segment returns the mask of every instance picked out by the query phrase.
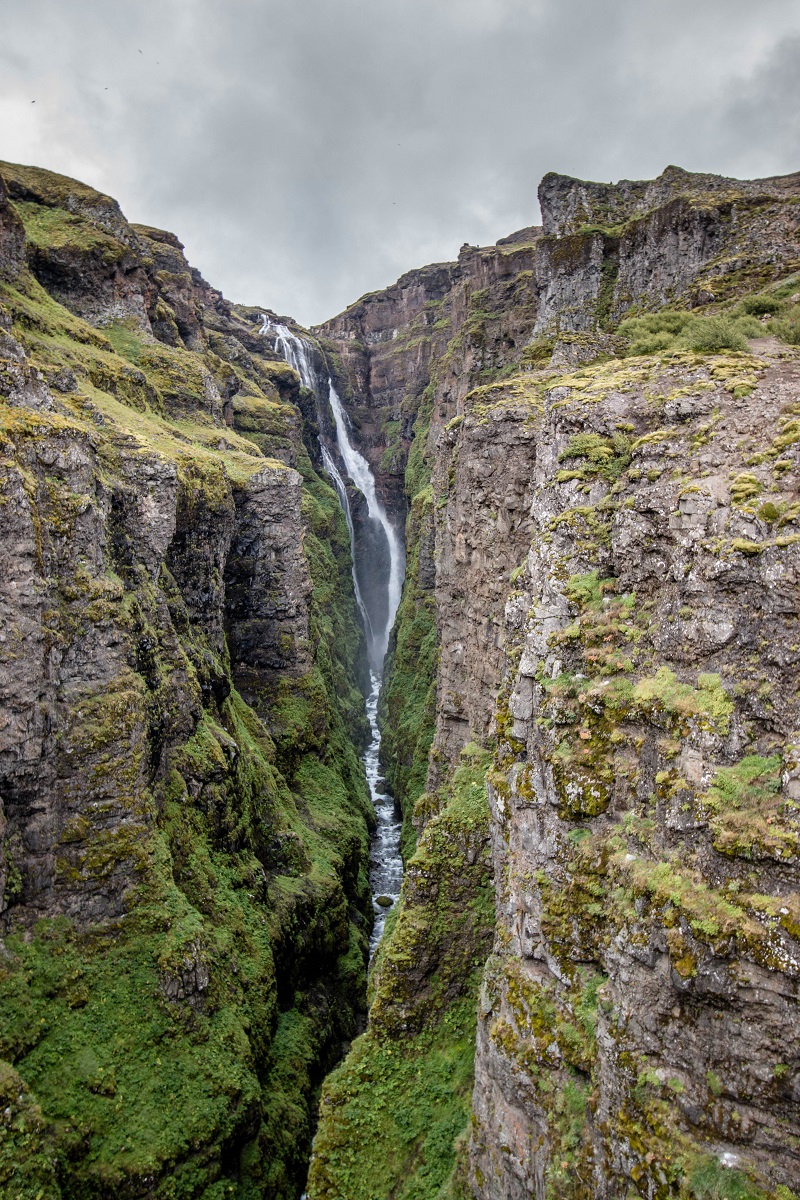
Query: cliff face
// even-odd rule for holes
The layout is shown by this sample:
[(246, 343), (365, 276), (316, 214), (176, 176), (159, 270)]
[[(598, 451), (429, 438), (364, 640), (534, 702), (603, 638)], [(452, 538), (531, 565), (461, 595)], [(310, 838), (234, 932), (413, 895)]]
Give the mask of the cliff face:
[(0, 1191), (19, 1197), (138, 1196), (297, 1195), (305, 1174), (317, 1085), (361, 1020), (369, 904), (366, 875), (369, 804), (358, 751), (366, 729), (359, 679), (365, 652), (353, 602), (347, 529), (334, 492), (314, 471), (306, 451), (297, 377), (263, 344), (257, 313), (230, 305), (189, 268), (173, 235), (128, 224), (113, 201), (60, 176), (0, 164), (0, 369), (2, 534), (0, 584), (0, 924), (0, 1076), (5, 1114), (0, 1152)]
[[(307, 1190), (310, 1200), (515, 1200), (524, 1197), (787, 1200), (800, 1192), (798, 1082), (800, 712), (797, 707), (800, 444), (800, 184), (797, 176), (746, 183), (668, 169), (657, 181), (600, 185), (548, 175), (540, 188), (543, 225), (407, 275), (316, 331), (392, 520), (405, 523), (408, 570), (381, 697), (383, 769), (403, 808), (406, 881), (371, 974), (369, 1027), (324, 1084)], [(113, 200), (44, 171), (0, 165), (0, 389), (3, 516), (0, 649), (0, 922), (0, 1184), (26, 1200), (109, 1196), (296, 1197), (303, 1186), (319, 1085), (363, 1020), (368, 802), (357, 750), (363, 736), (364, 641), (355, 618), (346, 520), (322, 475), (309, 395), (260, 333), (260, 313), (230, 304), (189, 267), (173, 235), (127, 223)]]
[[(666, 1194), (707, 1155), (726, 1165), (752, 1168), (775, 1186), (796, 1184), (797, 1107), (793, 1093), (797, 1056), (797, 826), (793, 781), (797, 716), (794, 705), (797, 537), (781, 517), (796, 501), (795, 461), (775, 473), (773, 452), (797, 399), (798, 366), (767, 348), (749, 357), (634, 361), (621, 372), (601, 367), (531, 392), (536, 449), (531, 458), (535, 531), (528, 557), (506, 606), (507, 701), (501, 701), (502, 736), (490, 781), (499, 930), (481, 998), (471, 1167), (478, 1195), (553, 1194), (616, 1196), (629, 1180)], [(602, 444), (610, 451), (601, 461), (590, 454)]]
[[(324, 328), (340, 353), (359, 415), (374, 398), (399, 423), (419, 396), (405, 442), (410, 574), (391, 652), (384, 706), (387, 772), (418, 835), (399, 912), (376, 971), (370, 1030), (325, 1088), (308, 1194), (363, 1196), (391, 1162), (386, 1195), (443, 1197), (790, 1196), (800, 1187), (797, 1116), (798, 827), (796, 803), (797, 439), (800, 187), (797, 177), (744, 183), (669, 169), (658, 181), (607, 186), (548, 176), (540, 190), (544, 223), (490, 248), (463, 248), (458, 263), (407, 276), (385, 294), (365, 298)], [(436, 1137), (436, 1066), (455, 1045), (435, 999), (455, 976), (465, 1006), (478, 1000), (475, 977), (457, 965), (462, 938), (448, 905), (454, 875), (473, 889), (459, 911), (479, 911), (485, 838), (489, 839), (497, 906), (492, 949), (480, 987), (471, 1122), (464, 1104)], [(464, 771), (489, 753), (488, 811), (473, 808), (472, 837), (448, 835)], [(388, 1078), (396, 1125), (379, 1118), (373, 1145), (360, 1150), (360, 1175), (346, 1147), (363, 1138), (364, 1100), (378, 1078)], [(471, 927), (472, 962), (483, 959), (486, 925)], [(464, 1058), (453, 1072), (452, 1096), (464, 1096)], [(425, 292), (431, 278), (451, 286), (441, 298)]]

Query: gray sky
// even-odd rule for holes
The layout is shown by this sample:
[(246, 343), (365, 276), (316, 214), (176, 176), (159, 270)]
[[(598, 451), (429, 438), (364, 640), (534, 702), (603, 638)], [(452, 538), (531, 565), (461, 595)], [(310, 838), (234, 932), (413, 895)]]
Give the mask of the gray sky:
[(364, 292), (384, 286), (411, 267), (454, 257), (463, 241), (485, 244), (538, 219), (536, 183), (549, 169), (600, 180), (652, 177), (668, 164), (748, 177), (800, 170), (800, 2), (794, 0), (160, 0), (0, 0), (0, 157), (69, 173), (117, 197), (129, 219), (173, 229), (185, 243), (189, 260), (231, 299), (269, 306), (309, 324), (333, 315)]

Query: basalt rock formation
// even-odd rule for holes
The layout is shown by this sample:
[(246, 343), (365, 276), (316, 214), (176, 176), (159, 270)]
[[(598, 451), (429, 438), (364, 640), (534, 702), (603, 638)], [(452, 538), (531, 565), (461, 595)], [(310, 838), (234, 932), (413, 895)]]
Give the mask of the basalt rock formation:
[(297, 1196), (304, 1180), (319, 1082), (362, 1020), (370, 897), (366, 880), (369, 803), (358, 752), (367, 731), (363, 707), (364, 645), (352, 594), (349, 538), (335, 493), (309, 461), (298, 378), (259, 338), (260, 313), (231, 305), (189, 268), (174, 235), (127, 224), (114, 201), (61, 176), (5, 164), (0, 169), (0, 407), (2, 414), (0, 581), (0, 921), (1, 1193), (22, 1200), (112, 1196)]
[[(470, 1197), (481, 1200), (563, 1197), (789, 1197), (800, 1190), (800, 1116), (797, 673), (800, 358), (800, 176), (745, 183), (668, 169), (657, 181), (606, 186), (550, 175), (539, 190), (543, 222), (488, 248), (463, 247), (458, 262), (410, 273), (384, 293), (366, 297), (323, 328), (335, 345), (381, 470), (379, 429), (394, 429), (387, 492), (405, 458), (409, 574), (391, 651), (383, 708), (386, 771), (406, 810), (408, 866), (403, 899), (374, 971), (370, 1028), (325, 1086), (310, 1178), (309, 1197)], [(492, 879), (497, 909), (486, 924), (485, 888)], [(468, 1061), (477, 1005), (475, 1075)], [(473, 790), (486, 779), (488, 812)]]
[(3, 417), (2, 727), (2, 956), (0, 960), (0, 1183), (25, 1200), (109, 1196), (296, 1198), (305, 1184), (309, 1200), (631, 1200), (788, 1200), (800, 1194), (800, 710), (798, 706), (800, 513), (800, 176), (745, 182), (669, 169), (656, 181), (599, 185), (549, 174), (540, 187), (542, 223), (406, 276), (305, 336), (335, 381), (391, 519), (406, 530), (407, 577), (387, 659), (381, 706), (383, 771), (403, 810), (406, 879), (370, 972), (368, 1025), (363, 1029), (368, 805), (362, 772), (364, 653), (352, 592), (347, 524), (321, 468), (317, 430), (329, 422), (261, 334), (261, 313), (229, 303), (188, 267), (173, 235), (127, 223), (113, 201), (58, 175), (0, 165), (0, 393)]

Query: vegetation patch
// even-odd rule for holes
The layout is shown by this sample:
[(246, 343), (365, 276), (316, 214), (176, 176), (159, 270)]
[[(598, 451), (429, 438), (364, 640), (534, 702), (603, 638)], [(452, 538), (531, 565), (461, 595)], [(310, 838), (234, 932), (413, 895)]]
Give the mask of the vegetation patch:
[(732, 767), (722, 767), (717, 770), (712, 785), (700, 801), (701, 810), (710, 816), (715, 848), (725, 854), (754, 858), (764, 857), (787, 858), (796, 854), (800, 845), (798, 826), (800, 806), (780, 795), (781, 757), (776, 754), (768, 758), (758, 755), (747, 755)]
[(457, 1142), (468, 1126), (473, 1080), (477, 991), (492, 938), (494, 907), (488, 851), (488, 812), (485, 777), (490, 755), (473, 745), (465, 749), (450, 786), (444, 789), (408, 863), (399, 910), (383, 941), (373, 972), (370, 1023), (367, 1033), (357, 1040), (347, 1058), (325, 1082), (307, 1193), (314, 1200), (374, 1200), (375, 1195), (394, 1195), (400, 1200), (425, 1200), (456, 1195)]
[[(116, 647), (123, 667), (100, 687), (58, 701), (65, 714), (53, 734), (65, 763), (80, 763), (79, 774), (67, 772), (59, 800), (70, 813), (58, 845), (55, 884), (72, 902), (110, 895), (123, 877), (121, 910), (100, 923), (53, 917), (26, 928), (14, 920), (27, 895), (15, 842), (5, 899), (8, 926), (0, 982), (0, 1191), (16, 1200), (63, 1200), (122, 1191), (168, 1200), (272, 1197), (294, 1200), (303, 1184), (320, 1081), (356, 1028), (365, 1006), (369, 891), (367, 875), (370, 804), (359, 751), (365, 737), (363, 636), (356, 616), (347, 525), (333, 490), (316, 475), (300, 440), (301, 415), (277, 395), (298, 390), (294, 374), (218, 337), (216, 349), (239, 356), (234, 366), (215, 351), (159, 342), (130, 318), (98, 331), (59, 303), (25, 271), (13, 287), (0, 286), (0, 299), (28, 356), (25, 368), (53, 382), (53, 409), (0, 406), (7, 461), (19, 464), (35, 522), (37, 566), (46, 582), (46, 636), (66, 659), (84, 656), (88, 645)], [(292, 455), (303, 477), (301, 539), (312, 583), (309, 622), (314, 664), (301, 679), (270, 680), (261, 717), (234, 687), (222, 627), (223, 551), (237, 517), (235, 495), (257, 471), (287, 471), (271, 454)], [(126, 226), (112, 202), (57, 176), (52, 197), (25, 200), (30, 246), (58, 253), (61, 244), (97, 260), (131, 251), (107, 231)], [(142, 562), (142, 510), (163, 503), (152, 515), (155, 542), (177, 524), (170, 551), (152, 550), (157, 570)], [(109, 510), (104, 536), (91, 533), (92, 556), (69, 557), (82, 520), (98, 524)], [(88, 192), (99, 207), (95, 220), (78, 211)], [(52, 177), (20, 168), (32, 190)]]
[(583, 460), (584, 465), (559, 471), (556, 475), (556, 482), (564, 482), (576, 479), (583, 481), (598, 478), (612, 483), (619, 479), (631, 462), (631, 439), (624, 433), (618, 430), (610, 438), (594, 433), (582, 433), (572, 436), (567, 446), (559, 455), (559, 462), (574, 460)]
[[(414, 497), (406, 527), (407, 563), (404, 590), (387, 659), (379, 713), (382, 731), (381, 758), (389, 789), (401, 806), (404, 817), (402, 847), (404, 859), (413, 853), (415, 835), (411, 818), (416, 801), (424, 789), (435, 723), (436, 673), (438, 662), (438, 642), (435, 621), (435, 603), (430, 579), (433, 536), (433, 492), (429, 486)], [(428, 559), (420, 576), (420, 555)]]

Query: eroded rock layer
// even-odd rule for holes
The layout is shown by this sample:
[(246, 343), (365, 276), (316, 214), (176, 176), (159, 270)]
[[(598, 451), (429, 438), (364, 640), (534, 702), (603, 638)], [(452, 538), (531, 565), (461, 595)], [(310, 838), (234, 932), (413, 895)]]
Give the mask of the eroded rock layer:
[[(371, 1026), (325, 1087), (308, 1193), (313, 1197), (388, 1195), (513, 1200), (529, 1197), (789, 1197), (800, 1190), (799, 1138), (797, 666), (800, 358), (800, 181), (797, 176), (745, 183), (668, 169), (658, 181), (609, 186), (547, 176), (540, 191), (543, 222), (488, 248), (463, 247), (458, 263), (412, 272), (384, 293), (365, 297), (322, 330), (334, 343), (375, 466), (389, 495), (405, 461), (409, 578), (395, 633), (384, 703), (386, 767), (415, 831), (407, 833), (408, 882), (376, 968)], [(487, 880), (487, 836), (496, 898), (493, 944), (479, 989), (461, 957), (466, 927), (448, 908), (454, 873), (474, 890), (459, 893), (459, 913), (478, 913)], [(443, 1107), (439, 1065), (471, 1036), (468, 1023), (448, 1028), (438, 996), (456, 980), (459, 1004), (478, 1004), (473, 1094), (465, 1101), (470, 1057), (451, 1058), (450, 1108)], [(484, 958), (487, 928), (478, 921), (468, 931), (473, 964)], [(485, 780), (487, 807), (476, 802), (475, 780)]]
[(370, 906), (366, 873), (370, 808), (358, 751), (366, 732), (362, 691), (364, 648), (353, 599), (347, 527), (333, 489), (314, 471), (307, 453), (299, 381), (259, 338), (260, 313), (232, 306), (190, 269), (173, 234), (128, 225), (114, 201), (62, 176), (0, 164), (0, 771), (0, 1092), (0, 1193), (22, 1200), (123, 1195), (168, 1197), (297, 1196), (304, 1180), (319, 1082), (361, 1021)]

